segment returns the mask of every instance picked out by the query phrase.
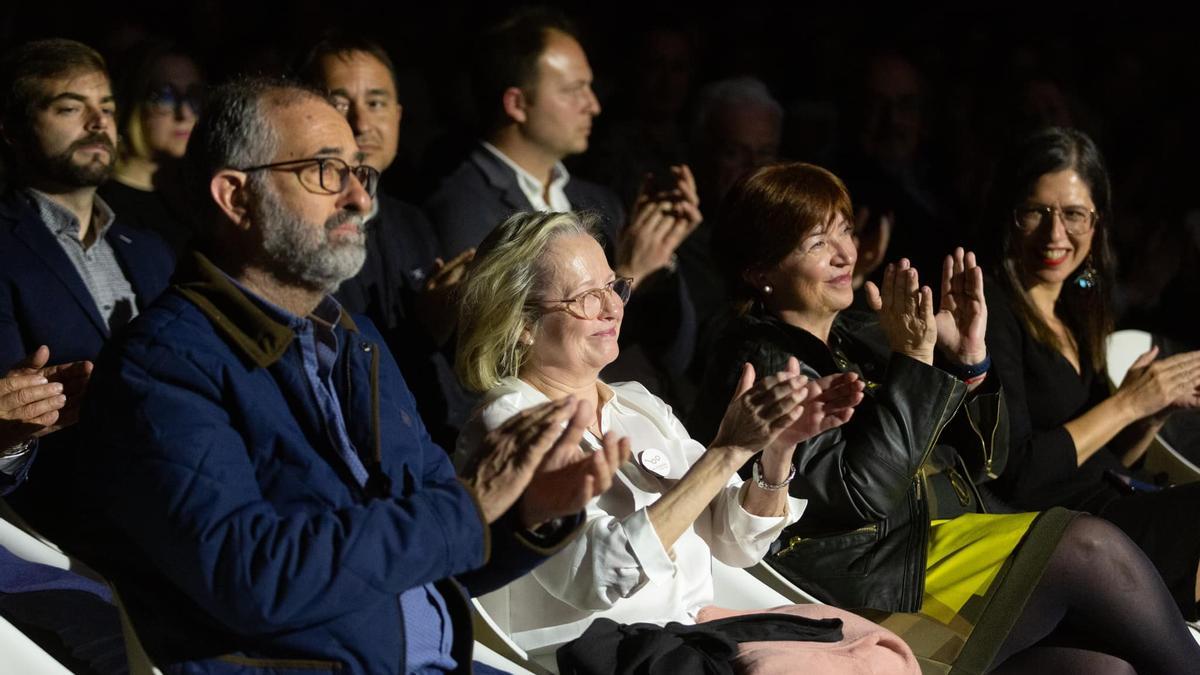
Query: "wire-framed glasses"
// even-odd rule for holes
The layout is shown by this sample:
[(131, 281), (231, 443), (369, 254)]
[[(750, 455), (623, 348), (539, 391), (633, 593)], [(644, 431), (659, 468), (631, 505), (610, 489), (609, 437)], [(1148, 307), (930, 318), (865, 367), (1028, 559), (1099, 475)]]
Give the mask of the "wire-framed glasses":
[(1068, 206), (1061, 209), (1055, 206), (1039, 205), (1030, 204), (1017, 207), (1013, 212), (1015, 225), (1024, 232), (1031, 232), (1052, 219), (1056, 213), (1062, 221), (1067, 232), (1076, 235), (1086, 234), (1093, 228), (1098, 217), (1095, 211), (1082, 206)]

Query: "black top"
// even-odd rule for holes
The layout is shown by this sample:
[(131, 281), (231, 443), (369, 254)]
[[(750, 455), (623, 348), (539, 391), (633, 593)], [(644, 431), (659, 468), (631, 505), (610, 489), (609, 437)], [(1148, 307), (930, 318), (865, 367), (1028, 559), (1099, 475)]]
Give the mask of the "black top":
[(989, 317), (986, 339), (993, 363), (992, 374), (998, 376), (1006, 394), (1011, 430), (1009, 460), (1005, 473), (994, 484), (997, 493), (1019, 508), (1042, 509), (1058, 505), (1082, 510), (1095, 511), (1121, 494), (1102, 478), (1106, 469), (1128, 473), (1110, 447), (1101, 448), (1081, 466), (1077, 465), (1075, 444), (1064, 426), (1110, 396), (1105, 373), (1097, 372), (1086, 354), (1080, 356), (1080, 373), (1056, 350), (1035, 340), (1012, 310), (1013, 300), (1000, 289), (997, 282), (990, 280), (987, 286)]
[(98, 194), (112, 209), (121, 222), (136, 228), (155, 232), (165, 240), (178, 258), (196, 234), (196, 227), (185, 214), (183, 205), (174, 203), (160, 191), (146, 191), (127, 186), (115, 180), (110, 180), (98, 188)]

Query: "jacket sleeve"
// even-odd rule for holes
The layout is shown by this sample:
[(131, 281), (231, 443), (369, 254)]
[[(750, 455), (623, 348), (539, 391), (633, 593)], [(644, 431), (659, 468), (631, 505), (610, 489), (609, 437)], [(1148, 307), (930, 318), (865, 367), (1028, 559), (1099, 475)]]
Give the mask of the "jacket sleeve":
[[(918, 470), (932, 450), (944, 428), (956, 414), (966, 394), (966, 386), (951, 374), (894, 352), (888, 364), (886, 376), (880, 386), (860, 404), (849, 422), (799, 445), (794, 456), (797, 472), (790, 489), (792, 496), (809, 499), (806, 522), (821, 530), (851, 528), (884, 519), (903, 498)], [(802, 363), (810, 377), (820, 376)]]
[[(883, 519), (901, 501), (944, 428), (957, 413), (966, 394), (966, 386), (953, 375), (902, 355), (891, 353), (880, 383), (858, 406), (849, 422), (798, 445), (793, 460), (798, 471), (789, 489), (792, 496), (808, 500), (805, 515), (794, 528), (800, 533), (820, 534), (854, 528)], [(791, 352), (781, 343), (756, 332), (741, 334), (732, 331), (720, 345), (710, 367), (705, 387), (730, 393), (742, 363), (750, 362), (759, 374), (782, 371)], [(802, 371), (813, 379), (830, 373), (816, 371), (806, 360), (806, 354), (793, 354), (801, 359)], [(718, 407), (714, 401), (707, 408), (710, 412)]]
[(0, 279), (0, 377), (10, 370), (26, 356), (24, 344), (14, 302), (11, 285), (15, 282), (11, 279), (4, 277)]
[[(99, 510), (102, 522), (129, 542), (129, 549), (114, 554), (141, 558), (221, 623), (237, 634), (255, 635), (320, 623), (373, 602), (394, 602), (396, 593), (481, 566), (486, 561), (483, 526), (477, 506), (455, 477), (448, 461), (434, 464), (407, 497), (383, 497), (339, 508), (298, 510), (283, 515), (262, 495), (257, 469), (236, 425), (253, 412), (223, 405), (221, 376), (158, 344), (128, 349), (96, 376), (83, 421), (95, 442), (76, 474), (81, 488)], [(299, 490), (304, 488), (304, 467), (276, 467), (294, 478)]]
[(1010, 433), (1009, 456), (1006, 468), (996, 482), (998, 493), (1015, 505), (1038, 503), (1056, 485), (1070, 480), (1078, 470), (1076, 449), (1072, 438), (1063, 425), (1038, 431), (1033, 428), (1028, 404), (1023, 345), (1023, 332), (1015, 315), (997, 299), (989, 298), (990, 311), (987, 340), (995, 371), (1005, 392)]

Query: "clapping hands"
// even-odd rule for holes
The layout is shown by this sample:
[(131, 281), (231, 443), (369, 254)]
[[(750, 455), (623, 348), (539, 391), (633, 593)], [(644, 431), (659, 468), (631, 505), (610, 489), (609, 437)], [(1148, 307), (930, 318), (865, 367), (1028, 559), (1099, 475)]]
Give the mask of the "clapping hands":
[(937, 335), (937, 345), (950, 360), (961, 365), (973, 365), (982, 362), (988, 356), (985, 341), (987, 318), (982, 269), (977, 265), (974, 253), (959, 247), (944, 261), (940, 308), (936, 315)]
[(50, 354), (47, 346), (41, 346), (0, 380), (0, 452), (32, 438), (39, 437), (70, 425), (77, 421), (81, 400), (92, 371), (92, 362), (82, 361), (46, 367)]
[(670, 168), (674, 183), (670, 189), (655, 189), (651, 177), (647, 176), (633, 207), (630, 222), (621, 232), (617, 254), (617, 275), (632, 277), (636, 285), (669, 264), (677, 248), (702, 222), (698, 193), (693, 175), (687, 165), (677, 165)]
[(881, 289), (874, 282), (866, 281), (867, 300), (870, 307), (878, 313), (880, 323), (892, 350), (932, 366), (938, 329), (933, 308), (932, 290), (927, 286), (920, 286), (917, 270), (911, 266), (907, 259), (902, 259), (897, 263), (890, 263), (885, 268)]

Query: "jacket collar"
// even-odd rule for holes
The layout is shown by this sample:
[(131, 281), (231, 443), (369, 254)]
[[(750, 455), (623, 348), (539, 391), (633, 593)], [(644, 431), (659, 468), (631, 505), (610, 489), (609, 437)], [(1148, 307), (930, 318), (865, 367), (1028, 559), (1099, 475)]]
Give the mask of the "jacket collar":
[[(269, 315), (219, 268), (202, 253), (193, 252), (181, 264), (174, 284), (177, 291), (194, 304), (234, 346), (239, 351), (258, 367), (268, 368), (282, 357), (296, 336), (292, 328)], [(357, 327), (346, 312), (342, 312), (338, 325), (347, 330), (357, 332)]]
[(470, 160), (481, 173), (488, 184), (501, 193), (501, 197), (506, 206), (515, 210), (524, 211), (532, 210), (532, 206), (519, 187), (516, 174), (497, 157), (480, 143), (471, 153)]

